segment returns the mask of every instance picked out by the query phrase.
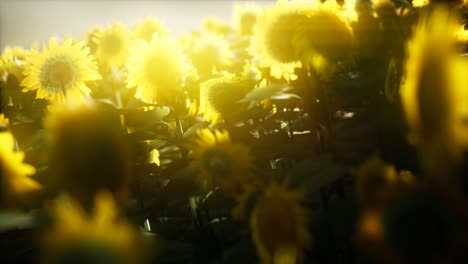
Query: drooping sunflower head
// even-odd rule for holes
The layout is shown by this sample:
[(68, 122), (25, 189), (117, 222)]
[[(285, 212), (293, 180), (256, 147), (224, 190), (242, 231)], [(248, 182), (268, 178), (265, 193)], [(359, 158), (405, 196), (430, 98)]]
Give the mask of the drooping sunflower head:
[(253, 34), (254, 27), (257, 21), (257, 17), (261, 11), (260, 7), (252, 3), (244, 3), (246, 4), (235, 3), (234, 6), (233, 24), (240, 35), (245, 35), (249, 36)]
[(31, 178), (29, 177), (34, 174), (36, 170), (30, 165), (23, 163), (24, 153), (20, 151), (14, 151), (15, 143), (13, 135), (9, 132), (0, 132), (0, 208), (22, 207), (31, 196), (41, 189), (41, 185)]
[(95, 42), (96, 48), (95, 56), (99, 63), (108, 66), (114, 66), (119, 67), (124, 65), (129, 55), (129, 50), (132, 42), (130, 33), (126, 26), (120, 23), (115, 22), (106, 29), (96, 32), (93, 41)]
[(217, 130), (213, 132), (208, 129), (202, 129), (197, 132), (198, 138), (193, 141), (190, 147), (192, 151), (191, 156), (191, 166), (197, 173), (197, 180), (206, 187), (210, 188), (218, 186), (223, 187), (226, 191), (236, 193), (241, 192), (245, 185), (254, 183), (252, 179), (253, 159), (248, 148), (244, 145), (231, 142), (230, 138), (227, 131), (219, 131)]
[(61, 101), (67, 97), (74, 98), (79, 98), (84, 94), (88, 94), (90, 90), (86, 87), (85, 82), (99, 79), (100, 77), (97, 71), (97, 65), (94, 57), (89, 55), (89, 49), (85, 47), (83, 42), (74, 42), (69, 38), (64, 39), (62, 44), (58, 44), (55, 38), (51, 38), (49, 42), (49, 47), (43, 47), (42, 53), (33, 49), (29, 54), (24, 61), (24, 69), (23, 73), (25, 77), (21, 83), (25, 90), (37, 90), (37, 98), (43, 98)]
[(156, 33), (161, 36), (167, 36), (169, 32), (165, 25), (161, 22), (156, 19), (156, 18), (149, 17), (144, 20), (139, 22), (138, 24), (133, 27), (132, 31), (134, 35), (136, 40), (144, 40), (148, 42), (152, 40), (154, 34)]
[(460, 147), (466, 144), (466, 127), (462, 121), (466, 116), (467, 105), (465, 101), (466, 93), (465, 89), (467, 65), (456, 53), (455, 45), (458, 23), (447, 9), (438, 7), (428, 15), (423, 17), (416, 27), (413, 38), (409, 42), (407, 48), (408, 54), (404, 76), (401, 87), (400, 93), (404, 111), (409, 128), (409, 139), (413, 144), (421, 146), (436, 142), (443, 143), (451, 153), (458, 152)]
[(116, 204), (113, 199), (111, 194), (106, 192), (100, 192), (95, 196), (92, 214), (88, 214), (78, 202), (72, 199), (64, 199), (55, 201), (50, 208), (50, 211), (53, 222), (51, 226), (42, 234), (41, 238), (42, 256), (44, 263), (116, 263), (144, 263), (146, 243), (142, 239), (138, 231), (129, 223), (122, 218)]
[(132, 53), (127, 63), (128, 72), (127, 87), (138, 87), (138, 92), (144, 101), (148, 102), (157, 101), (172, 101), (174, 98), (183, 93), (183, 86), (186, 79), (190, 76), (194, 76), (195, 72), (193, 66), (187, 62), (187, 57), (182, 52), (175, 42), (167, 38), (155, 35), (150, 43), (142, 41), (132, 49)]
[(130, 154), (121, 126), (120, 116), (115, 113), (108, 112), (95, 106), (82, 104), (74, 105), (70, 103), (64, 105), (54, 105), (45, 121), (45, 125), (49, 133), (49, 160), (56, 187), (68, 192), (74, 197), (84, 204), (88, 204), (99, 190), (105, 189), (113, 193), (117, 201), (124, 201), (127, 197), (131, 171)]
[(194, 42), (190, 48), (188, 55), (191, 61), (197, 70), (198, 73), (201, 78), (211, 76), (213, 69), (219, 70), (231, 63), (233, 56), (233, 52), (231, 51), (229, 42), (224, 38), (218, 35), (211, 33), (205, 33), (200, 37), (195, 39)]
[(216, 124), (221, 118), (229, 119), (235, 117), (242, 109), (241, 105), (238, 101), (242, 99), (251, 89), (251, 86), (247, 82), (233, 76), (225, 76), (211, 79), (200, 84), (200, 100), (199, 113), (203, 115), (205, 120)]
[(258, 198), (254, 207), (250, 220), (250, 225), (255, 244), (262, 263), (282, 263), (284, 262), (275, 262), (281, 258), (293, 259), (293, 261), (284, 263), (296, 263), (296, 261), (301, 255), (303, 250), (310, 246), (311, 240), (308, 228), (308, 211), (301, 204), (303, 197), (301, 193), (297, 191), (291, 190), (285, 185), (276, 183), (272, 183), (267, 187), (262, 196)]

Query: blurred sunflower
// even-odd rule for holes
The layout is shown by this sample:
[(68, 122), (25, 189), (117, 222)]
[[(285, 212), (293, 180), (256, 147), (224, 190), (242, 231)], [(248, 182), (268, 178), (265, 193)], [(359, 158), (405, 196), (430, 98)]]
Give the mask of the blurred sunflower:
[(400, 94), (409, 129), (409, 141), (419, 147), (423, 165), (427, 169), (426, 174), (430, 173), (443, 175), (450, 174), (444, 167), (457, 158), (468, 142), (467, 133), (467, 128), (464, 121), (468, 115), (467, 94), (466, 88), (468, 65), (456, 52), (455, 45), (458, 26), (457, 20), (449, 10), (440, 7), (435, 9), (430, 14), (423, 17), (416, 27), (414, 35), (407, 45), (408, 55), (404, 76), (401, 87)]
[(27, 51), (20, 47), (6, 47), (0, 57), (0, 80), (1, 86), (8, 88), (6, 89), (11, 89), (20, 88), (19, 83), (24, 79), (23, 70), (24, 70), (23, 65), (23, 60), (27, 55)]
[(183, 94), (183, 86), (186, 79), (190, 76), (195, 76), (195, 71), (192, 65), (188, 63), (185, 55), (175, 43), (167, 38), (155, 35), (150, 43), (142, 41), (135, 46), (127, 63), (128, 73), (127, 85), (129, 88), (134, 87), (138, 87), (138, 92), (142, 99), (147, 102), (162, 101), (167, 101), (171, 102), (175, 100), (177, 96)]
[(355, 172), (357, 184), (357, 193), (359, 201), (364, 208), (374, 208), (379, 206), (389, 193), (395, 191), (395, 187), (399, 187), (403, 185), (409, 185), (413, 180), (413, 175), (407, 171), (402, 171), (398, 172), (394, 166), (385, 163), (377, 157), (373, 157), (360, 166)]
[(24, 69), (23, 73), (25, 77), (20, 84), (25, 87), (23, 90), (37, 90), (36, 98), (44, 98), (54, 100), (62, 100), (67, 97), (74, 98), (79, 98), (84, 94), (88, 94), (90, 89), (85, 86), (85, 81), (98, 80), (100, 76), (97, 71), (97, 66), (93, 57), (89, 55), (89, 49), (84, 47), (84, 43), (80, 42), (73, 43), (73, 39), (65, 38), (60, 46), (55, 39), (51, 38), (49, 42), (49, 48), (44, 47), (41, 53), (34, 49), (30, 52), (24, 61)]
[(234, 3), (234, 7), (233, 24), (238, 34), (243, 35), (249, 36), (253, 34), (254, 27), (257, 21), (257, 17), (262, 9), (259, 6), (253, 3)]
[(114, 22), (106, 29), (100, 30), (94, 33), (93, 41), (95, 42), (96, 48), (95, 56), (99, 63), (108, 66), (114, 66), (119, 67), (124, 65), (129, 55), (129, 51), (131, 44), (131, 35), (126, 26), (120, 23)]
[(50, 210), (53, 224), (43, 233), (41, 238), (42, 256), (44, 263), (138, 263), (144, 263), (144, 244), (137, 230), (128, 222), (120, 218), (118, 209), (110, 193), (104, 192), (99, 192), (96, 196), (94, 202), (94, 207), (92, 215), (88, 214), (81, 205), (72, 199), (64, 199), (56, 201), (51, 205)]
[(4, 208), (17, 207), (23, 205), (30, 196), (31, 195), (36, 193), (42, 188), (41, 185), (31, 178), (29, 177), (35, 173), (35, 168), (30, 165), (23, 163), (24, 153), (20, 151), (14, 151), (15, 145), (15, 141), (13, 135), (9, 132), (0, 132), (0, 182), (1, 180), (0, 189), (0, 207)]
[(238, 101), (242, 99), (252, 88), (249, 84), (241, 79), (228, 75), (225, 76), (211, 79), (200, 84), (200, 97), (199, 114), (202, 114), (206, 121), (211, 121), (212, 124), (216, 124), (221, 118), (230, 119), (236, 116), (242, 109), (241, 105)]
[(95, 98), (105, 98), (115, 100), (118, 108), (122, 108), (122, 96), (125, 92), (129, 91), (126, 86), (126, 79), (128, 74), (125, 68), (109, 67), (111, 68), (107, 68), (101, 69), (100, 74), (102, 75), (102, 79), (88, 84), (89, 87), (92, 91), (91, 95)]
[(152, 40), (153, 35), (156, 33), (161, 36), (167, 36), (169, 32), (162, 22), (159, 21), (155, 18), (149, 17), (144, 20), (139, 22), (138, 23), (138, 24), (133, 27), (132, 32), (134, 34), (134, 38), (137, 40), (144, 40), (148, 42)]
[(254, 30), (254, 39), (252, 43), (251, 51), (256, 64), (263, 68), (271, 67), (271, 75), (277, 78), (283, 77), (288, 80), (294, 78), (294, 68), (301, 68), (301, 51), (296, 50), (298, 41), (303, 42), (303, 40), (298, 40), (298, 38), (303, 36), (296, 34), (298, 28), (307, 23), (308, 18), (314, 10), (313, 4), (296, 1), (291, 2), (283, 1), (279, 1), (273, 6), (264, 8), (258, 17), (256, 26)]
[(262, 263), (266, 264), (275, 263), (295, 263), (301, 259), (302, 251), (310, 246), (311, 240), (308, 228), (308, 211), (300, 205), (304, 197), (301, 193), (287, 188), (284, 184), (272, 183), (265, 190), (263, 194), (257, 199), (250, 218), (250, 225), (255, 244)]
[(97, 45), (95, 41), (93, 40), (95, 39), (97, 34), (105, 29), (99, 26), (95, 26), (90, 28), (84, 33), (83, 38), (87, 44), (88, 48), (89, 47), (91, 55), (96, 53)]
[(52, 173), (51, 186), (66, 191), (72, 196), (83, 204), (89, 204), (97, 192), (102, 189), (112, 192), (115, 198), (119, 202), (125, 201), (128, 195), (131, 170), (131, 159), (127, 143), (125, 139), (120, 117), (117, 113), (109, 112), (99, 108), (95, 105), (75, 104), (68, 102), (65, 104), (58, 104), (52, 106), (44, 124), (49, 134), (48, 142), (49, 150), (49, 162)]
[(247, 146), (240, 144), (232, 144), (227, 131), (221, 131), (217, 130), (213, 132), (208, 129), (202, 129), (197, 131), (198, 137), (190, 144), (191, 154), (191, 167), (198, 172), (197, 176), (197, 180), (206, 187), (211, 188), (219, 186), (230, 192), (236, 193), (241, 192), (247, 186), (254, 183), (252, 172), (254, 166), (253, 159)]
[(230, 48), (229, 42), (224, 38), (212, 33), (204, 33), (201, 37), (194, 39), (192, 45), (187, 53), (189, 58), (197, 70), (197, 72), (201, 79), (211, 76), (214, 69), (219, 70), (226, 66), (230, 64), (232, 60), (234, 55)]
[(232, 29), (229, 24), (226, 23), (218, 20), (217, 18), (213, 17), (206, 17), (202, 22), (202, 26), (204, 30), (204, 31), (214, 33), (218, 35), (224, 36), (228, 36), (231, 33)]
[[(302, 37), (297, 40), (298, 42), (296, 48), (306, 53), (308, 48), (324, 57), (333, 61), (338, 60), (347, 60), (353, 55), (354, 45), (354, 37), (352, 29), (349, 23), (343, 15), (336, 9), (323, 7), (319, 7), (316, 11), (312, 13), (306, 23), (298, 28), (298, 34), (307, 36), (304, 40), (304, 43), (299, 43)], [(306, 45), (302, 47), (301, 45)]]
[(365, 210), (361, 216), (358, 226), (359, 233), (362, 239), (367, 240), (370, 246), (380, 248), (372, 252), (379, 259), (392, 262), (415, 263), (434, 263), (451, 262), (453, 256), (459, 254), (458, 249), (461, 236), (465, 227), (460, 212), (459, 202), (455, 199), (445, 190), (430, 184), (418, 184), (406, 189), (395, 190), (381, 207), (370, 210)]

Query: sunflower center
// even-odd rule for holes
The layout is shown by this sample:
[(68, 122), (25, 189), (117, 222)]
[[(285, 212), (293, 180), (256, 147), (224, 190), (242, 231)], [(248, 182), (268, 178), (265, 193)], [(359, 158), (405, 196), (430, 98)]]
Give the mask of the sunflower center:
[(74, 66), (68, 59), (63, 57), (60, 57), (47, 61), (44, 65), (41, 72), (41, 82), (42, 86), (54, 91), (55, 92), (62, 92), (69, 88), (70, 86), (76, 78), (75, 73), (76, 71)]
[(213, 177), (220, 177), (227, 178), (233, 175), (233, 169), (232, 158), (224, 151), (220, 149), (216, 148), (212, 148), (205, 151), (203, 155), (203, 166), (209, 174)]

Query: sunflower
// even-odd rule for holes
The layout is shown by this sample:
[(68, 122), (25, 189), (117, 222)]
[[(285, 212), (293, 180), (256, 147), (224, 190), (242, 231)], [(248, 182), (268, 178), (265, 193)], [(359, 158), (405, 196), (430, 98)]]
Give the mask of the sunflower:
[[(416, 27), (414, 35), (407, 45), (408, 57), (406, 61), (404, 77), (401, 87), (400, 94), (406, 118), (409, 128), (409, 138), (410, 142), (420, 147), (423, 155), (431, 156), (425, 165), (429, 165), (434, 169), (434, 165), (447, 162), (431, 162), (443, 158), (455, 158), (467, 143), (465, 119), (468, 112), (468, 106), (465, 99), (467, 96), (466, 89), (468, 65), (456, 53), (455, 44), (458, 25), (451, 12), (446, 9), (439, 7), (421, 20)], [(439, 156), (433, 160), (435, 154)]]
[(24, 79), (23, 70), (24, 70), (23, 63), (24, 58), (27, 56), (27, 51), (20, 47), (6, 47), (0, 57), (0, 85), (12, 91), (21, 90), (19, 83)]
[(212, 188), (216, 186), (223, 187), (226, 191), (236, 193), (243, 190), (248, 185), (254, 183), (252, 175), (253, 163), (253, 158), (250, 153), (249, 149), (245, 145), (232, 143), (227, 131), (221, 131), (217, 130), (212, 132), (208, 129), (202, 129), (197, 132), (198, 138), (194, 140), (190, 146), (191, 152), (191, 167), (198, 172), (197, 180), (208, 188)]
[(115, 22), (106, 29), (97, 31), (94, 36), (93, 41), (95, 42), (96, 48), (95, 56), (99, 63), (108, 66), (114, 66), (119, 67), (124, 65), (129, 55), (129, 49), (131, 45), (131, 35), (127, 28), (123, 24)]
[(299, 192), (287, 188), (284, 184), (272, 183), (267, 187), (262, 196), (257, 199), (250, 218), (250, 225), (252, 232), (253, 239), (262, 263), (266, 264), (275, 263), (296, 263), (296, 260), (301, 258), (302, 250), (306, 249), (310, 244), (311, 240), (308, 228), (308, 211), (300, 204), (303, 199), (303, 195)]
[(175, 97), (183, 93), (183, 86), (186, 78), (190, 76), (194, 76), (195, 72), (193, 66), (188, 63), (186, 57), (175, 43), (167, 38), (155, 35), (150, 43), (142, 41), (135, 46), (127, 63), (128, 72), (127, 87), (138, 87), (138, 92), (142, 99), (147, 102), (152, 102), (156, 100), (169, 101), (173, 101)]
[(409, 185), (413, 180), (413, 175), (407, 171), (402, 171), (398, 172), (394, 166), (385, 163), (377, 157), (373, 157), (360, 166), (355, 172), (357, 184), (357, 194), (362, 207), (369, 208), (378, 207), (388, 194), (394, 191), (397, 186)]
[(100, 76), (97, 71), (97, 66), (93, 57), (89, 55), (89, 51), (82, 42), (73, 43), (72, 39), (66, 38), (60, 46), (55, 39), (51, 38), (49, 42), (49, 48), (44, 47), (41, 53), (33, 49), (29, 54), (24, 61), (24, 69), (23, 74), (26, 76), (20, 84), (25, 87), (23, 90), (37, 90), (37, 98), (44, 98), (54, 100), (62, 100), (66, 97), (76, 98), (80, 98), (82, 94), (86, 94), (90, 91), (85, 85), (84, 81), (98, 80)]
[(245, 35), (249, 36), (253, 34), (254, 27), (257, 21), (257, 17), (261, 10), (260, 7), (253, 3), (246, 3), (242, 4), (238, 3), (234, 3), (234, 7), (233, 24), (238, 34)]
[(195, 39), (194, 42), (189, 50), (188, 56), (195, 67), (200, 78), (211, 76), (214, 69), (219, 70), (231, 63), (234, 56), (233, 52), (230, 49), (229, 42), (224, 38), (217, 35), (213, 33), (205, 33), (200, 37)]
[(256, 51), (279, 63), (288, 64), (296, 63), (301, 61), (301, 54), (303, 51), (297, 49), (298, 42), (303, 42), (303, 35), (298, 34), (298, 30), (308, 23), (308, 19), (315, 9), (312, 3), (307, 2), (294, 1), (290, 2), (286, 1), (279, 1), (273, 6), (265, 8), (259, 16), (254, 35), (254, 47)]
[(344, 61), (349, 59), (354, 47), (354, 37), (349, 23), (340, 10), (335, 7), (313, 1), (297, 1), (278, 1), (276, 5), (264, 9), (259, 17), (254, 36), (255, 38), (252, 47), (254, 57), (259, 59), (260, 67), (271, 67), (271, 75), (277, 78), (281, 76), (288, 80), (293, 76), (294, 69), (310, 65), (315, 67), (317, 55), (331, 61)]
[(1, 180), (0, 189), (0, 207), (14, 207), (21, 206), (30, 195), (35, 193), (41, 189), (41, 185), (31, 178), (29, 177), (35, 173), (35, 168), (30, 165), (23, 163), (24, 153), (20, 151), (14, 151), (15, 143), (13, 135), (9, 132), (0, 132), (0, 182)]
[(153, 35), (156, 33), (161, 36), (167, 36), (169, 32), (167, 28), (165, 27), (163, 23), (154, 18), (149, 17), (144, 20), (139, 22), (138, 24), (133, 27), (132, 32), (137, 40), (144, 40), (148, 42), (152, 40)]
[(458, 253), (457, 248), (465, 226), (460, 210), (461, 202), (452, 196), (447, 190), (431, 184), (419, 183), (404, 189), (399, 189), (392, 192), (381, 207), (364, 211), (359, 220), (358, 227), (360, 239), (367, 242), (366, 248), (372, 247), (379, 250), (373, 250), (372, 253), (377, 253), (377, 257), (392, 263), (441, 263)]
[(145, 243), (140, 236), (138, 231), (128, 222), (120, 218), (118, 209), (110, 193), (104, 192), (99, 192), (96, 196), (94, 202), (94, 208), (92, 214), (88, 214), (79, 203), (72, 199), (65, 199), (54, 201), (50, 207), (50, 211), (53, 223), (41, 236), (41, 244), (44, 263), (66, 263), (75, 262), (74, 259), (79, 258), (79, 262), (94, 263), (143, 263), (145, 253), (144, 251)]
[(107, 112), (95, 105), (75, 104), (68, 102), (65, 104), (58, 104), (52, 106), (44, 124), (49, 133), (48, 139), (50, 167), (54, 177), (53, 181), (54, 187), (68, 191), (72, 196), (83, 204), (88, 204), (99, 190), (105, 189), (113, 193), (118, 202), (124, 202), (128, 193), (131, 172), (130, 155), (121, 124), (120, 116), (115, 113)]
[(96, 53), (97, 45), (94, 39), (99, 32), (103, 31), (103, 28), (102, 28), (98, 26), (95, 26), (90, 28), (84, 33), (83, 38), (87, 44), (88, 48), (89, 47), (91, 55)]
[(241, 105), (238, 101), (242, 99), (251, 89), (247, 82), (233, 76), (225, 76), (211, 79), (200, 84), (200, 99), (199, 114), (203, 114), (205, 120), (215, 124), (222, 118), (229, 119), (237, 116), (241, 109)]

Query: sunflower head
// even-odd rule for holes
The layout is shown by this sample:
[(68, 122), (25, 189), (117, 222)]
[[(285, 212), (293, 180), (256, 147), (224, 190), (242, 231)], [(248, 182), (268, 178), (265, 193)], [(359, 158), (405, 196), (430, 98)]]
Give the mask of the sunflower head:
[(93, 41), (95, 42), (96, 48), (95, 56), (99, 63), (108, 66), (114, 66), (119, 67), (124, 65), (128, 57), (131, 40), (131, 36), (129, 31), (123, 24), (115, 22), (106, 29), (102, 30), (96, 32)]
[(161, 36), (165, 36), (169, 33), (167, 28), (165, 27), (163, 23), (157, 20), (156, 18), (149, 17), (144, 20), (139, 22), (138, 24), (133, 27), (132, 31), (136, 40), (143, 40), (149, 42), (153, 39), (152, 38), (155, 33)]
[(206, 81), (200, 85), (200, 102), (199, 113), (204, 115), (205, 120), (210, 121), (213, 123), (217, 123), (222, 118), (229, 119), (235, 117), (239, 113), (241, 104), (237, 102), (242, 99), (251, 89), (251, 86), (246, 82), (232, 76), (225, 76), (216, 78)]
[(20, 151), (14, 151), (15, 143), (13, 135), (9, 132), (0, 132), (0, 208), (12, 208), (24, 206), (32, 196), (34, 194), (41, 189), (41, 185), (31, 178), (29, 177), (34, 174), (36, 170), (30, 165), (23, 163), (24, 153)]
[(18, 47), (6, 47), (0, 57), (0, 87), (4, 87), (10, 91), (20, 91), (21, 89), (19, 83), (24, 79), (23, 70), (23, 61), (27, 55), (27, 51), (22, 48)]
[(69, 38), (64, 39), (63, 43), (59, 45), (53, 37), (49, 42), (49, 47), (44, 47), (41, 53), (33, 49), (29, 54), (24, 61), (24, 69), (23, 73), (25, 76), (21, 83), (25, 90), (37, 90), (37, 98), (43, 98), (61, 101), (67, 97), (74, 98), (79, 98), (84, 94), (89, 94), (89, 89), (85, 86), (85, 81), (98, 80), (100, 76), (97, 71), (97, 65), (93, 57), (89, 55), (89, 49), (85, 47), (83, 42), (74, 42)]
[(230, 48), (229, 43), (226, 39), (218, 35), (211, 33), (206, 33), (200, 37), (195, 39), (192, 45), (188, 54), (191, 61), (197, 70), (198, 73), (201, 78), (211, 76), (214, 68), (218, 70), (230, 64), (233, 58), (233, 53)]
[[(326, 8), (320, 8), (312, 13), (307, 22), (307, 24), (301, 25), (302, 27), (301, 31), (306, 37), (300, 37), (305, 39), (305, 47), (300, 47), (300, 49), (306, 51), (309, 47), (314, 53), (318, 53), (328, 59), (335, 60), (346, 60), (353, 54), (354, 46), (354, 36), (350, 25), (343, 15), (334, 9)], [(304, 45), (299, 43), (296, 45)]]
[(466, 93), (465, 89), (467, 65), (456, 53), (455, 44), (458, 25), (456, 20), (448, 9), (439, 7), (421, 19), (416, 28), (413, 37), (408, 44), (408, 56), (400, 93), (404, 111), (409, 128), (409, 138), (412, 143), (419, 146), (434, 144), (444, 145), (449, 152), (458, 153), (460, 146), (466, 145), (466, 128), (462, 121), (466, 116), (467, 105), (465, 101)]
[(118, 201), (124, 201), (127, 195), (131, 169), (129, 152), (120, 123), (120, 117), (116, 114), (107, 112), (94, 106), (82, 105), (84, 104), (75, 105), (69, 104), (53, 106), (44, 123), (49, 132), (49, 141), (50, 165), (55, 177), (55, 184), (67, 191), (74, 197), (84, 204), (89, 204), (98, 190), (105, 189), (113, 193)]
[(175, 42), (167, 38), (155, 35), (149, 43), (142, 41), (137, 45), (135, 45), (131, 55), (127, 63), (128, 72), (127, 87), (138, 87), (138, 92), (142, 99), (147, 102), (160, 101), (172, 101), (179, 95), (183, 94), (183, 86), (187, 78), (196, 75), (193, 66), (187, 62), (187, 59)]
[(293, 63), (301, 60), (301, 50), (298, 50), (298, 44), (302, 43), (304, 35), (300, 33), (301, 28), (308, 23), (309, 16), (314, 10), (312, 6), (303, 2), (294, 1), (292, 2), (280, 1), (275, 5), (264, 9), (258, 19), (258, 23), (255, 30), (255, 42), (257, 50), (262, 50), (273, 59), (281, 63)]
[(249, 184), (253, 184), (252, 170), (253, 168), (253, 159), (248, 148), (244, 145), (240, 144), (232, 143), (227, 131), (219, 131), (217, 130), (213, 132), (208, 129), (202, 129), (197, 132), (198, 138), (193, 141), (190, 147), (192, 151), (191, 156), (191, 166), (197, 173), (197, 180), (206, 187), (211, 188), (217, 186), (223, 187), (226, 191), (236, 193), (240, 191)]
[(79, 203), (72, 199), (64, 199), (53, 202), (50, 208), (50, 211), (53, 222), (51, 226), (42, 233), (41, 242), (44, 263), (112, 263), (144, 263), (145, 251), (146, 243), (142, 239), (137, 230), (129, 223), (121, 218), (120, 214), (111, 194), (106, 192), (99, 192), (95, 197), (92, 215), (88, 214)]
[(311, 240), (308, 228), (308, 211), (300, 204), (304, 198), (301, 193), (290, 189), (283, 184), (272, 183), (257, 200), (253, 209), (250, 219), (250, 225), (255, 244), (262, 263), (283, 263), (277, 262), (278, 258), (293, 258), (294, 262), (283, 262), (286, 263), (295, 263), (295, 259), (300, 258), (302, 251), (310, 245)]

